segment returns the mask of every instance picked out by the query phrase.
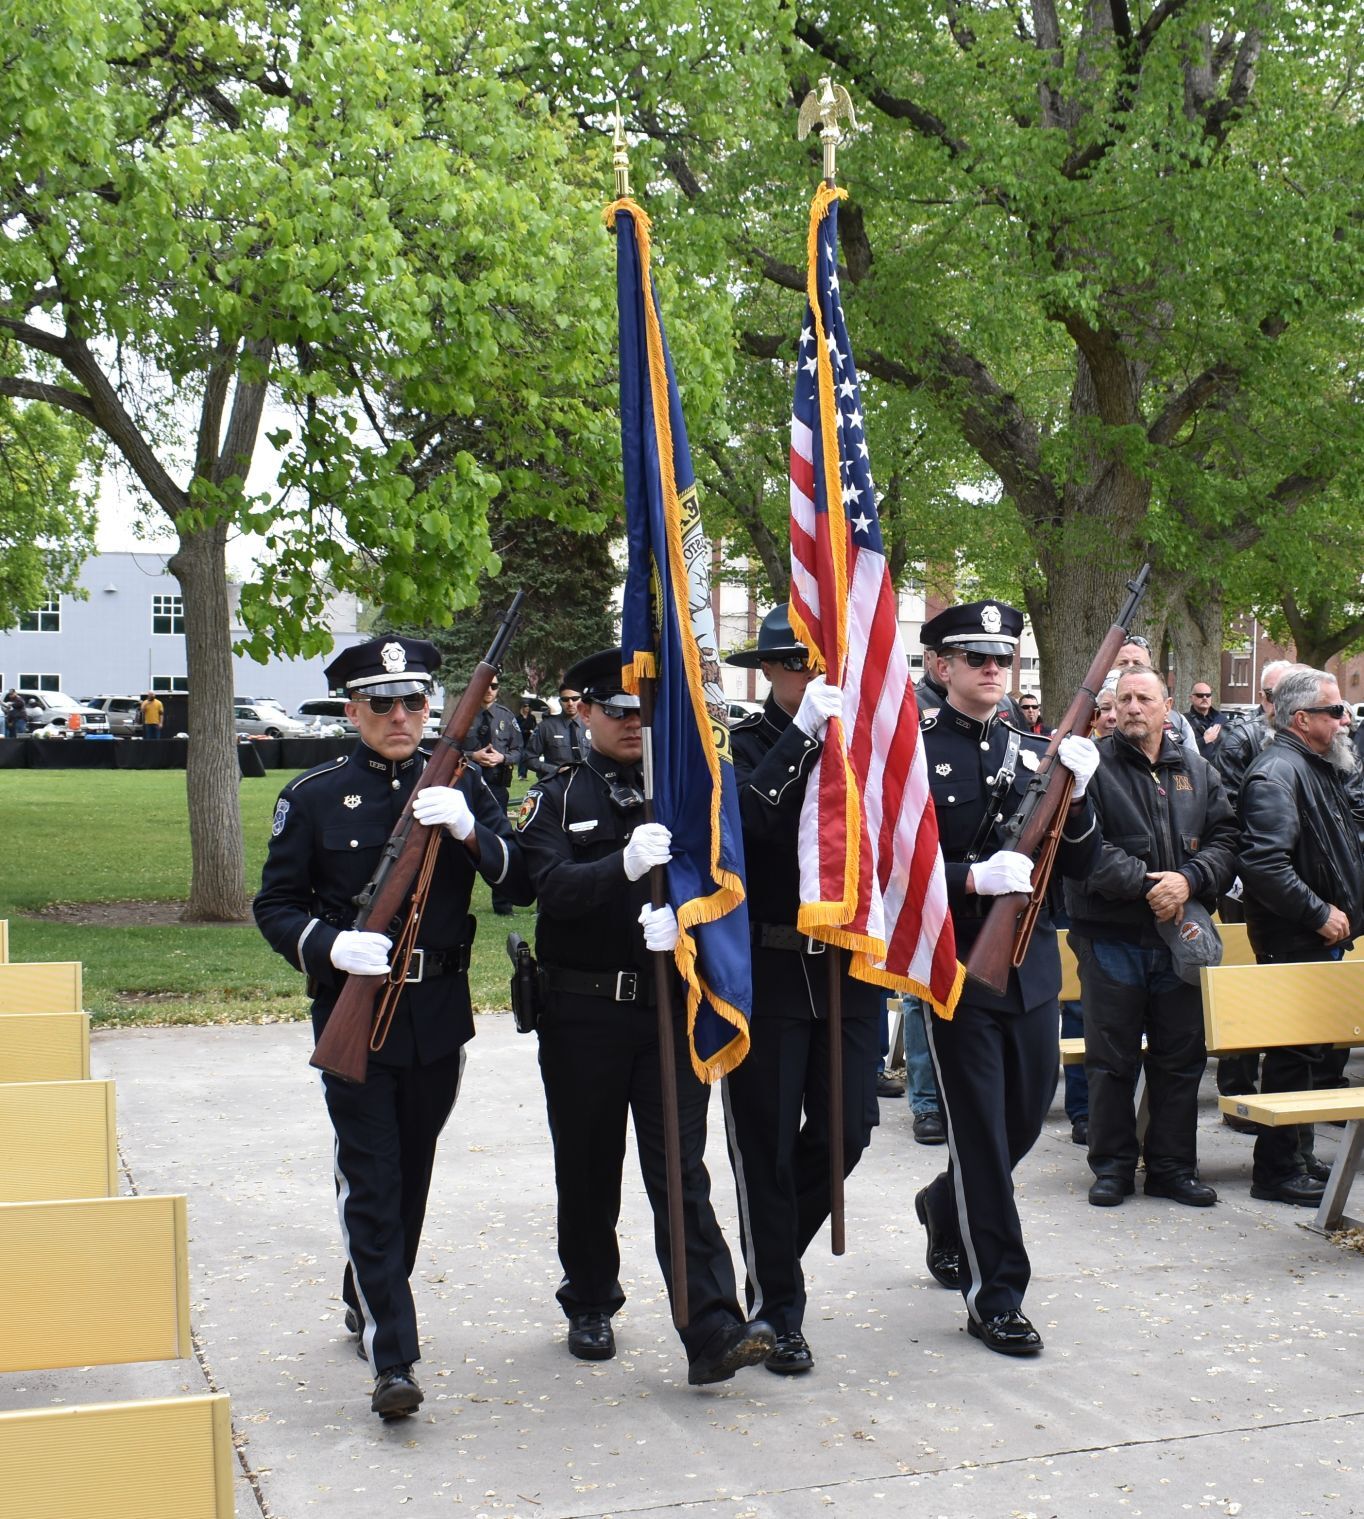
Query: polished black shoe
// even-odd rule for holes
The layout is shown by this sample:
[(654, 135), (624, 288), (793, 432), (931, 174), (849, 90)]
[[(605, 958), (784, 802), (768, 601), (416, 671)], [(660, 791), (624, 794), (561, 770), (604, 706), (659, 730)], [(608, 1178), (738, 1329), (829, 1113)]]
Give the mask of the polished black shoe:
[(739, 1368), (764, 1363), (776, 1348), (777, 1340), (774, 1331), (765, 1321), (755, 1319), (749, 1323), (736, 1322), (716, 1332), (701, 1352), (689, 1364), (688, 1381), (691, 1386), (706, 1385), (730, 1379)]
[(1043, 1348), (1042, 1338), (1026, 1317), (1019, 1310), (1009, 1310), (981, 1322), (969, 1317), (967, 1324), (968, 1332), (992, 1350), (1002, 1354), (1019, 1356), (1035, 1354)]
[(913, 1136), (916, 1142), (925, 1145), (939, 1145), (946, 1142), (945, 1126), (940, 1112), (930, 1111), (916, 1115), (913, 1121)]
[(1193, 1176), (1181, 1176), (1165, 1178), (1147, 1176), (1144, 1186), (1145, 1196), (1165, 1198), (1193, 1207), (1209, 1207), (1217, 1202), (1216, 1190)]
[(1320, 1205), (1324, 1191), (1324, 1184), (1303, 1173), (1299, 1173), (1273, 1184), (1252, 1183), (1251, 1196), (1256, 1199), (1277, 1201), (1301, 1206), (1316, 1207)]
[(887, 1071), (878, 1074), (876, 1082), (876, 1092), (878, 1097), (887, 1098), (899, 1098), (905, 1095), (905, 1083)]
[(959, 1290), (961, 1283), (960, 1246), (946, 1241), (935, 1226), (926, 1206), (926, 1188), (916, 1194), (914, 1202), (916, 1216), (927, 1233), (926, 1265), (931, 1275), (940, 1285), (950, 1290)]
[(1222, 1116), (1222, 1124), (1237, 1133), (1254, 1136), (1260, 1133), (1261, 1126), (1248, 1119), (1240, 1117), (1234, 1114), (1224, 1112)]
[(349, 1334), (361, 1336), (364, 1327), (363, 1320), (356, 1308), (346, 1305), (344, 1316), (344, 1325)]
[(1135, 1189), (1133, 1181), (1116, 1175), (1102, 1175), (1097, 1177), (1088, 1192), (1088, 1200), (1093, 1206), (1109, 1207), (1121, 1205), (1125, 1197), (1132, 1195)]
[(810, 1372), (814, 1365), (813, 1355), (805, 1338), (799, 1331), (791, 1331), (777, 1336), (775, 1347), (763, 1362), (768, 1371), (784, 1375), (796, 1375)]
[(1087, 1147), (1089, 1142), (1089, 1126), (1087, 1117), (1079, 1117), (1072, 1122), (1071, 1133), (1071, 1142), (1076, 1145)]
[(605, 1360), (613, 1358), (616, 1352), (614, 1335), (609, 1316), (603, 1312), (589, 1312), (574, 1315), (570, 1317), (567, 1344), (570, 1353), (578, 1359), (589, 1360)]
[(423, 1394), (414, 1377), (411, 1364), (399, 1364), (383, 1370), (376, 1379), (371, 1402), (371, 1410), (386, 1421), (409, 1416), (423, 1403)]
[(1308, 1154), (1303, 1156), (1307, 1176), (1313, 1180), (1324, 1184), (1329, 1179), (1331, 1172), (1331, 1167), (1314, 1154)]

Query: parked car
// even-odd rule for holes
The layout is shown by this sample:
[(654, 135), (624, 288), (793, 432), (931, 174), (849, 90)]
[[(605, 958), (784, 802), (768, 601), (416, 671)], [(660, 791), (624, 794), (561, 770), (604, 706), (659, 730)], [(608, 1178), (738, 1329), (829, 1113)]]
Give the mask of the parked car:
[(305, 736), (309, 731), (309, 724), (289, 716), (281, 707), (261, 703), (247, 704), (238, 702), (234, 707), (235, 730), (238, 737), (256, 737), (261, 736), (272, 738)]
[(110, 731), (117, 737), (126, 737), (142, 733), (141, 699), (133, 696), (115, 696), (101, 695), (87, 700), (84, 705), (107, 714)]
[(30, 733), (46, 726), (70, 730), (70, 719), (73, 713), (80, 716), (80, 726), (94, 733), (108, 734), (111, 730), (109, 717), (104, 711), (79, 703), (65, 693), (58, 691), (38, 691), (20, 690), (19, 694), (24, 700), (27, 710), (27, 719)]
[(301, 703), (294, 715), (297, 720), (311, 727), (320, 720), (323, 727), (339, 723), (350, 735), (358, 730), (346, 715), (347, 700), (343, 696), (311, 699)]
[(763, 704), (759, 702), (740, 699), (730, 699), (727, 704), (728, 709), (727, 716), (730, 725), (740, 721), (753, 714), (763, 711)]

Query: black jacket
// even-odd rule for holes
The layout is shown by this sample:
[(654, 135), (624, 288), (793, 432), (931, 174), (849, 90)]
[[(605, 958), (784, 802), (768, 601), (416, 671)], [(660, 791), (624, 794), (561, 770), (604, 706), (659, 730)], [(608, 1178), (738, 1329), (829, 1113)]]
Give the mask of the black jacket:
[(1192, 894), (1211, 911), (1236, 874), (1237, 824), (1220, 778), (1212, 766), (1166, 733), (1154, 765), (1139, 747), (1117, 732), (1098, 742), (1101, 764), (1087, 790), (1099, 822), (1102, 844), (1097, 864), (1085, 879), (1065, 878), (1065, 900), (1073, 931), (1091, 938), (1112, 938), (1153, 945), (1161, 942), (1147, 898), (1150, 872), (1177, 871), (1188, 879)]
[(1215, 765), (1223, 781), (1228, 800), (1233, 809), (1238, 809), (1240, 788), (1246, 770), (1269, 741), (1270, 731), (1267, 718), (1262, 712), (1236, 719), (1224, 730), (1213, 750), (1211, 762)]
[(1361, 845), (1360, 826), (1345, 778), (1325, 759), (1310, 751), (1294, 736), (1281, 731), (1245, 772), (1240, 801), (1242, 844), (1239, 864), (1248, 929), (1257, 954), (1269, 953), (1288, 959), (1304, 951), (1320, 952), (1324, 942), (1315, 931), (1328, 920), (1330, 906), (1339, 907), (1349, 917), (1352, 937), (1364, 931), (1364, 849)]

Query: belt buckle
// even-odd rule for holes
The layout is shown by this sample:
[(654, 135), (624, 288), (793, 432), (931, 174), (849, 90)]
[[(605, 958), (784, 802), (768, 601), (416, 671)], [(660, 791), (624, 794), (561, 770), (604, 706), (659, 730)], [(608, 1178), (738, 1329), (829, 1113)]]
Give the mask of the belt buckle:
[(633, 1002), (638, 1000), (638, 973), (634, 970), (617, 972), (614, 1000), (618, 1002)]
[[(408, 968), (408, 972), (404, 979), (408, 984), (419, 984), (424, 980), (425, 958), (426, 951), (422, 948), (414, 948)], [(416, 967), (414, 974), (412, 966)]]
[(822, 955), (827, 951), (827, 945), (824, 941), (818, 940), (808, 934), (805, 938), (805, 945), (802, 952), (808, 956)]

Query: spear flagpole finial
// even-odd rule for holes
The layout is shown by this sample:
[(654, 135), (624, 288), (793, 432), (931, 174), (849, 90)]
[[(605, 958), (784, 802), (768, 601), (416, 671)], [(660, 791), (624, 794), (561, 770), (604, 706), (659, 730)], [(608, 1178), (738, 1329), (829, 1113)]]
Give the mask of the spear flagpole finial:
[(856, 131), (858, 127), (851, 98), (844, 87), (834, 83), (829, 76), (821, 76), (818, 91), (811, 91), (802, 103), (798, 121), (798, 139), (803, 141), (818, 122), (822, 123), (821, 138), (823, 149), (823, 170), (825, 183), (832, 188), (835, 184), (837, 148), (844, 135), (838, 124), (839, 116), (848, 119), (850, 131)]
[(628, 148), (622, 115), (617, 101), (615, 109), (613, 123), (613, 166), (615, 185), (615, 195), (618, 200), (630, 197), (629, 165)]

